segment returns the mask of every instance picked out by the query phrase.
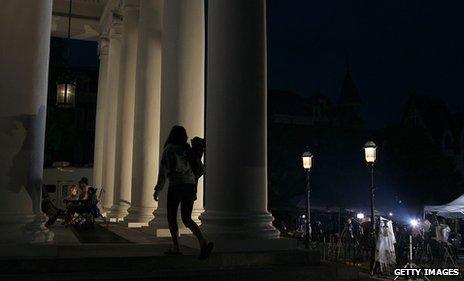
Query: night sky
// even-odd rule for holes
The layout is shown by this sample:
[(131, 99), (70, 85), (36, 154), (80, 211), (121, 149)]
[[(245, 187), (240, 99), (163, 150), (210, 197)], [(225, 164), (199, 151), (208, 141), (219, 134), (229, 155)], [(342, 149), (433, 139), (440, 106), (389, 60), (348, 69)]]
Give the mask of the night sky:
[[(364, 116), (368, 127), (377, 128), (399, 121), (405, 103), (409, 94), (414, 93), (441, 96), (453, 111), (464, 111), (464, 35), (464, 18), (461, 14), (464, 10), (464, 1), (397, 0), (393, 1), (375, 1), (363, 0), (353, 1), (339, 0), (317, 1), (293, 0), (267, 0), (268, 24), (268, 89), (290, 90), (304, 96), (308, 96), (319, 93), (330, 97), (334, 103), (338, 100), (341, 84), (348, 66), (364, 102)], [(79, 68), (98, 67), (97, 48), (95, 42), (74, 41), (72, 65)]]
[(318, 93), (329, 96), (333, 102), (337, 101), (344, 75), (348, 66), (365, 104), (364, 112), (367, 125), (372, 128), (380, 127), (398, 121), (407, 98), (410, 93), (424, 94), (441, 96), (454, 111), (463, 110), (464, 46), (464, 18), (461, 14), (464, 10), (464, 1), (433, 1), (415, 0), (375, 1), (367, 0), (357, 1), (335, 0), (323, 1), (283, 0), (268, 0), (268, 69), (269, 73), (268, 88), (273, 89), (291, 90), (301, 95), (308, 96)]

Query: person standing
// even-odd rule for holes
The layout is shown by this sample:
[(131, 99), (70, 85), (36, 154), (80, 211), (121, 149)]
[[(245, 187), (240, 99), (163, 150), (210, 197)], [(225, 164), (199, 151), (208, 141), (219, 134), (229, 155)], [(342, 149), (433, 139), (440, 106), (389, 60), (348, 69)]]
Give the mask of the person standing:
[(196, 199), (196, 187), (198, 179), (202, 174), (203, 170), (201, 160), (197, 151), (193, 151), (187, 141), (188, 139), (185, 128), (181, 126), (173, 126), (165, 143), (160, 165), (158, 179), (153, 196), (155, 201), (158, 201), (159, 195), (163, 189), (167, 178), (169, 183), (168, 187), (167, 204), (167, 217), (171, 236), (173, 243), (173, 248), (164, 253), (172, 255), (181, 255), (177, 238), (179, 234), (177, 220), (177, 211), (180, 204), (181, 207), (181, 217), (185, 226), (191, 230), (198, 240), (200, 246), (201, 252), (199, 259), (206, 259), (210, 254), (215, 245), (205, 239), (198, 225), (191, 218), (194, 202)]

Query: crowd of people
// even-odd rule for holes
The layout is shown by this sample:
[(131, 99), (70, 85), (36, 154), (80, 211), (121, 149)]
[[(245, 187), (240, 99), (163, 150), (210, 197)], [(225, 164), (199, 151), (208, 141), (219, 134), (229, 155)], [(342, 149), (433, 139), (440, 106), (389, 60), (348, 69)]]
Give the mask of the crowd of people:
[[(428, 214), (422, 219), (417, 219), (406, 222), (393, 220), (391, 216), (377, 216), (376, 221), (376, 234), (375, 249), (376, 273), (388, 275), (392, 273), (393, 269), (404, 266), (409, 260), (410, 235), (412, 239), (413, 259), (418, 264), (433, 266), (455, 265), (457, 250), (462, 247), (461, 225), (463, 221), (455, 219), (446, 219), (435, 214)], [(322, 216), (318, 213), (311, 222), (311, 241), (320, 245), (333, 245), (337, 252), (336, 259), (354, 263), (364, 261), (368, 263), (370, 259), (372, 246), (370, 218), (358, 218), (353, 214), (346, 214), (343, 225), (339, 227), (331, 227), (340, 223), (332, 218), (323, 222), (319, 220)], [(306, 219), (303, 214), (296, 218), (294, 223), (277, 220), (276, 225), (284, 235), (304, 240)]]

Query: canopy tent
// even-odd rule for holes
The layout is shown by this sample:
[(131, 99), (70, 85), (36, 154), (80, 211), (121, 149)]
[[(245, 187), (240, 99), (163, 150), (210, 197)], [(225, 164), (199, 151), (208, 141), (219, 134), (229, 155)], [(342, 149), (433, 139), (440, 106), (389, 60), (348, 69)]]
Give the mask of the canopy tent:
[(441, 205), (434, 205), (424, 206), (424, 214), (432, 213), (433, 212), (437, 213), (437, 215), (447, 218), (464, 218), (464, 195), (461, 195), (461, 196), (447, 204)]

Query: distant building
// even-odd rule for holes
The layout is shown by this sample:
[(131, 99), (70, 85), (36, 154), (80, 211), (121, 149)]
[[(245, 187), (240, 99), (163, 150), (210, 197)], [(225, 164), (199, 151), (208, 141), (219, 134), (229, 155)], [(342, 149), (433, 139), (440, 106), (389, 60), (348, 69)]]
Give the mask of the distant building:
[(437, 97), (418, 95), (411, 95), (406, 105), (401, 121), (402, 126), (413, 128), (423, 129), (430, 138), (441, 150), (444, 156), (453, 158), (457, 168), (464, 176), (464, 115), (461, 113), (452, 113), (443, 100)]
[[(290, 91), (268, 91), (268, 152), (270, 204), (273, 208), (280, 208), (287, 204), (291, 205), (291, 197), (304, 196), (304, 174), (301, 169), (300, 160), (301, 154), (307, 146), (317, 158), (314, 167), (315, 175), (312, 180), (315, 186), (324, 187), (316, 189), (313, 194), (313, 199), (319, 201), (323, 207), (352, 207), (360, 205), (365, 201), (362, 177), (365, 173), (364, 163), (360, 161), (360, 149), (365, 142), (368, 131), (363, 125), (362, 110), (363, 103), (350, 73), (346, 72), (336, 104), (329, 97), (316, 93), (306, 98)], [(344, 194), (347, 189), (351, 191), (351, 195), (356, 194), (356, 199), (344, 195), (333, 198), (333, 194)], [(337, 177), (334, 177), (333, 171), (337, 171)]]
[(356, 87), (349, 71), (347, 71), (344, 80), (341, 90), (339, 101), (337, 105), (337, 122), (343, 127), (356, 128), (360, 128), (363, 126), (362, 111), (362, 100)]
[(333, 104), (329, 98), (323, 95), (317, 94), (307, 97), (303, 97), (292, 92), (288, 91), (269, 91), (268, 96), (269, 106), (268, 108), (270, 121), (274, 123), (294, 125), (307, 125), (309, 126), (322, 125), (339, 127), (351, 129), (359, 129), (363, 127), (362, 110), (362, 100), (356, 87), (349, 71), (347, 71), (341, 89), (339, 99), (337, 104)]

